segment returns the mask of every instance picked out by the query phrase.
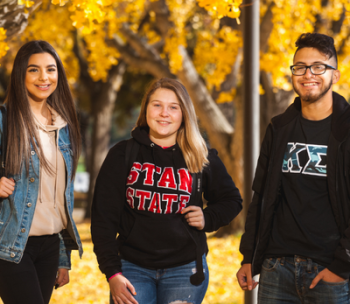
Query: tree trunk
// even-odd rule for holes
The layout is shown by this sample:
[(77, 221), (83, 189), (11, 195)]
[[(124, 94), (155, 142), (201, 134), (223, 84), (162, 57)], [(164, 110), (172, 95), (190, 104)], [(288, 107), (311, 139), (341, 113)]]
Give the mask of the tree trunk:
[(260, 135), (261, 141), (265, 134), (266, 129), (272, 117), (276, 116), (284, 111), (292, 101), (295, 94), (293, 90), (289, 91), (285, 91), (281, 89), (277, 89), (273, 87), (271, 74), (263, 71), (261, 73), (261, 79), (260, 81), (265, 92), (265, 93), (261, 98), (260, 129)]
[[(240, 192), (243, 196), (244, 183), (243, 168), (243, 114), (243, 103), (241, 91), (242, 90), (238, 89), (236, 97), (233, 104), (235, 112), (235, 131), (232, 137), (231, 145), (230, 149), (231, 153), (231, 167), (230, 167), (232, 171), (228, 171)], [(244, 212), (242, 211), (230, 224), (226, 226), (219, 229), (215, 234), (216, 237), (222, 237), (231, 234), (242, 232), (244, 228), (245, 220)], [(243, 209), (248, 208), (250, 202), (243, 200)]]
[(91, 136), (89, 136), (89, 127), (90, 115), (84, 111), (80, 110), (78, 110), (78, 116), (80, 125), (80, 129), (82, 145), (82, 149), (81, 155), (84, 159), (84, 164), (86, 172), (90, 172), (90, 167), (89, 169), (90, 164), (89, 162), (90, 156), (91, 140)]
[(22, 33), (26, 27), (28, 23), (28, 18), (31, 13), (42, 3), (42, 0), (34, 0), (34, 4), (29, 8), (27, 8), (23, 5), (18, 5), (18, 0), (2, 0), (0, 3), (0, 27), (1, 27), (7, 30), (6, 34), (8, 39), (9, 39), (16, 34)]
[(222, 152), (221, 157), (225, 163), (229, 164), (228, 158), (231, 161), (230, 150), (230, 144), (232, 139), (232, 135), (234, 131), (233, 127), (229, 123), (226, 118), (220, 110), (218, 106), (214, 101), (199, 76), (186, 50), (182, 47), (180, 47), (180, 51), (183, 58), (183, 69), (178, 73), (178, 77), (185, 86), (189, 93), (196, 109), (196, 113), (203, 127), (208, 134), (211, 145)]
[(93, 111), (94, 123), (92, 135), (92, 142), (90, 160), (90, 184), (87, 199), (85, 218), (91, 218), (91, 206), (96, 178), (100, 168), (108, 152), (110, 140), (110, 133), (112, 120), (112, 116), (117, 97), (117, 93), (122, 85), (122, 81), (125, 70), (125, 64), (121, 62), (116, 66), (112, 67), (109, 73), (107, 81), (101, 84), (99, 90), (94, 93), (96, 98), (93, 102)]
[[(203, 127), (208, 135), (211, 146), (218, 150), (220, 158), (223, 162), (228, 172), (233, 179), (237, 187), (242, 191), (244, 185), (243, 182), (243, 105), (241, 97), (237, 96), (234, 103), (235, 109), (235, 129), (233, 129), (224, 115), (223, 115), (218, 106), (212, 99), (206, 88), (200, 79), (198, 74), (193, 65), (186, 51), (182, 47), (181, 52), (183, 59), (183, 70), (177, 74), (179, 78), (183, 83), (187, 89), (195, 106), (197, 115)], [(215, 235), (219, 237), (241, 231), (243, 231), (245, 219), (242, 212), (229, 225), (220, 229)]]

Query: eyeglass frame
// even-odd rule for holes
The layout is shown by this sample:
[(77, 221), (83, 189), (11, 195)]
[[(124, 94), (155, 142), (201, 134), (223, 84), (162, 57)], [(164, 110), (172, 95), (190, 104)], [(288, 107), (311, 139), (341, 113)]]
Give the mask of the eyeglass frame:
[[(306, 74), (308, 68), (309, 70), (310, 68), (310, 72), (314, 75), (322, 75), (326, 73), (327, 69), (331, 69), (336, 70), (338, 69), (334, 67), (333, 66), (322, 63), (316, 63), (318, 64), (313, 64), (308, 66), (304, 65), (294, 65), (290, 66), (290, 68), (292, 75), (297, 76), (302, 76)], [(325, 72), (323, 72), (319, 74), (314, 74), (312, 71), (311, 67), (316, 65), (324, 65), (326, 67), (324, 71)], [(299, 75), (297, 75), (293, 73), (293, 68), (297, 66), (303, 67), (305, 68), (305, 72), (303, 74)]]

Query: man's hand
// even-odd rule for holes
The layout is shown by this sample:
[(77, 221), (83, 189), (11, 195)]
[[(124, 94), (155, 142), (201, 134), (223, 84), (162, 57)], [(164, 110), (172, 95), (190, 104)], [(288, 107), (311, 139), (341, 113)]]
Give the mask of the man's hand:
[(114, 303), (115, 304), (138, 304), (138, 303), (133, 296), (133, 295), (137, 295), (135, 289), (128, 279), (127, 279), (121, 274), (118, 275), (114, 276), (113, 278), (109, 280), (110, 289)]
[(251, 268), (251, 264), (250, 263), (248, 264), (243, 264), (240, 269), (237, 273), (236, 275), (240, 286), (243, 290), (253, 290), (258, 284), (258, 282), (255, 282), (252, 278)]
[(69, 283), (69, 269), (59, 268), (56, 280), (56, 285), (54, 286), (58, 286), (56, 288), (62, 287), (63, 286)]
[(197, 206), (189, 206), (189, 207), (182, 209), (181, 213), (183, 214), (187, 214), (185, 216), (185, 218), (190, 226), (192, 226), (198, 229), (199, 230), (203, 230), (203, 229), (205, 225), (205, 221), (203, 211), (201, 207)]
[(320, 280), (327, 282), (335, 283), (345, 281), (345, 279), (337, 275), (326, 268), (325, 269), (318, 273), (318, 274), (313, 280), (309, 288), (312, 289), (317, 285)]

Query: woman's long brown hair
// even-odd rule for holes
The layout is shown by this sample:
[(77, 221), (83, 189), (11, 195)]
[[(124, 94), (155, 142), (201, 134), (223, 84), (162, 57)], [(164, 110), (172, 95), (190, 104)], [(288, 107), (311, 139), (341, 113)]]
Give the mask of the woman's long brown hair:
[(20, 174), (23, 161), (26, 168), (27, 176), (29, 173), (29, 165), (31, 157), (30, 150), (31, 152), (30, 143), (38, 155), (41, 166), (51, 172), (49, 164), (43, 155), (40, 140), (37, 133), (33, 116), (30, 106), (25, 81), (27, 68), (29, 59), (33, 54), (44, 53), (48, 53), (55, 59), (58, 73), (58, 82), (56, 90), (48, 97), (47, 102), (67, 123), (73, 155), (73, 174), (71, 178), (74, 177), (80, 153), (81, 145), (79, 126), (75, 106), (63, 65), (58, 55), (52, 46), (45, 41), (37, 40), (24, 44), (17, 53), (11, 75), (10, 83), (5, 101), (7, 110), (7, 128), (8, 136), (6, 162), (6, 166), (5, 170), (6, 174)]

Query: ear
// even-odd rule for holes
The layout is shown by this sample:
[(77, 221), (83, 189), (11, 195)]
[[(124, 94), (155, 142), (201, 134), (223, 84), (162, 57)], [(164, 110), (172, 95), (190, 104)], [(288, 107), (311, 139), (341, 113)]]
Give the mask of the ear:
[(332, 84), (334, 84), (338, 82), (340, 78), (340, 74), (341, 74), (339, 70), (334, 70), (333, 73)]

